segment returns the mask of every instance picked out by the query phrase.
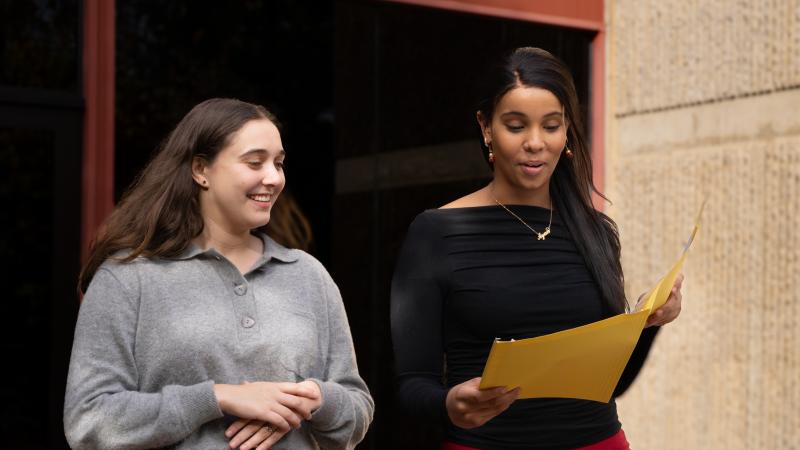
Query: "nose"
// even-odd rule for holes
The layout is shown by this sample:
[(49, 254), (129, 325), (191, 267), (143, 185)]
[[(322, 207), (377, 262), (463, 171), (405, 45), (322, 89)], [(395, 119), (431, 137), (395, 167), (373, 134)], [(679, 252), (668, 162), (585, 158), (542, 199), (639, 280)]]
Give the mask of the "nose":
[(541, 139), (541, 134), (538, 130), (534, 128), (530, 132), (526, 139), (523, 143), (523, 149), (530, 152), (539, 151), (544, 149), (544, 142), (542, 138)]
[(282, 186), (285, 180), (285, 177), (283, 171), (278, 169), (274, 164), (265, 164), (264, 172), (262, 175), (262, 184), (266, 186)]

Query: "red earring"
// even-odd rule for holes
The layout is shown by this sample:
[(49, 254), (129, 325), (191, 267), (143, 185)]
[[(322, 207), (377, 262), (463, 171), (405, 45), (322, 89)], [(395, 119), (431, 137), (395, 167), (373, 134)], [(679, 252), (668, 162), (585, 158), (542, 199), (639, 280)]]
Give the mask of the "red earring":
[(574, 158), (574, 154), (572, 150), (567, 147), (565, 151), (566, 156), (568, 159), (572, 159)]

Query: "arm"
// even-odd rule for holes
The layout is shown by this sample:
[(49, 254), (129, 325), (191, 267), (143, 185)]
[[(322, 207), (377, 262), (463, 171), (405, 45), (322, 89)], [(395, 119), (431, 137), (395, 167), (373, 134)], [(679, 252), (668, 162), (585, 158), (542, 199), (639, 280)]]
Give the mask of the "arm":
[[(660, 327), (675, 320), (680, 313), (682, 299), (681, 288), (684, 277), (681, 273), (676, 280), (669, 297), (665, 303), (653, 314), (651, 314), (635, 348), (621, 376), (613, 395), (615, 397), (622, 395), (630, 387), (641, 370), (646, 360), (656, 336), (660, 330)], [(647, 294), (640, 295), (639, 302)]]
[[(127, 449), (161, 447), (180, 441), (208, 421), (222, 417), (213, 389), (213, 380), (189, 386), (169, 385), (156, 392), (139, 392), (137, 367), (134, 354), (135, 337), (138, 318), (138, 286), (125, 286), (108, 268), (101, 268), (94, 277), (81, 306), (76, 328), (67, 383), (64, 410), (65, 433), (71, 447), (76, 449), (111, 448)], [(124, 269), (134, 271), (134, 267), (129, 266)]]
[(446, 418), (445, 401), (448, 390), (442, 383), (443, 375), (444, 355), (442, 331), (443, 321), (443, 304), (447, 289), (439, 279), (444, 277), (444, 271), (436, 269), (446, 264), (439, 238), (435, 234), (432, 226), (424, 214), (417, 217), (410, 226), (394, 272), (391, 291), (391, 327), (398, 385), (398, 399), (401, 406), (410, 415), (423, 421), (434, 421), (441, 424)]
[(313, 412), (310, 420), (311, 432), (322, 448), (352, 448), (363, 439), (372, 420), (374, 409), (374, 404), (365, 383), (359, 375), (348, 321), (339, 290), (324, 268), (320, 264), (323, 279), (322, 281), (327, 308), (328, 330), (328, 345), (324, 375), (324, 379), (310, 379), (319, 386), (322, 402), (321, 406)]
[(620, 378), (613, 394), (613, 398), (623, 395), (632, 384), (641, 370), (648, 356), (654, 340), (661, 327), (649, 327), (644, 329)]
[(482, 425), (508, 408), (518, 396), (520, 390), (507, 390), (503, 388), (479, 390), (480, 378), (475, 378), (454, 386), (448, 390), (443, 384), (444, 347), (443, 340), (443, 304), (449, 289), (449, 270), (446, 253), (436, 228), (425, 215), (419, 215), (411, 225), (394, 273), (391, 298), (391, 320), (396, 366), (399, 384), (399, 399), (401, 406), (415, 418), (425, 422), (443, 423), (447, 421), (461, 428), (473, 428)]

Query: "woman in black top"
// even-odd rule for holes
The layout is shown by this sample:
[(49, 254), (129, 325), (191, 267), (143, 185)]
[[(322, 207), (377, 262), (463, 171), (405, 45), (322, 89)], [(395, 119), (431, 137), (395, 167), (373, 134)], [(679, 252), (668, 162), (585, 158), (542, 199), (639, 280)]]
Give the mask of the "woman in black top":
[[(567, 68), (547, 51), (520, 47), (507, 58), (490, 95), (479, 106), (477, 116), (494, 176), (487, 186), (441, 208), (422, 212), (411, 225), (395, 271), (392, 288), (392, 327), (401, 404), (415, 416), (446, 423), (446, 449), (555, 449), (559, 448), (628, 449), (628, 445), (618, 421), (615, 404), (573, 399), (549, 398), (517, 400), (518, 390), (478, 390), (480, 377), (493, 340), (534, 337), (598, 321), (627, 310), (620, 259), (620, 246), (615, 222), (592, 206), (591, 160), (585, 142), (574, 84)], [(659, 326), (674, 320), (681, 310), (680, 275), (666, 304), (652, 315), (617, 388), (616, 394), (623, 392), (638, 372)]]

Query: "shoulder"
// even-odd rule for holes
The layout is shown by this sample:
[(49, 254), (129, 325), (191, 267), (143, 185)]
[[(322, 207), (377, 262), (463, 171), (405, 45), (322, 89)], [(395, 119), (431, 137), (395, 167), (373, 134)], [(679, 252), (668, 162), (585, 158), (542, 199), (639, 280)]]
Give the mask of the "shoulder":
[(406, 237), (406, 239), (426, 239), (435, 237), (439, 235), (439, 231), (443, 217), (442, 211), (439, 209), (429, 209), (418, 214), (409, 225)]
[(284, 248), (285, 251), (279, 257), (275, 257), (282, 263), (278, 263), (284, 268), (286, 275), (290, 274), (292, 279), (301, 279), (312, 282), (312, 284), (328, 289), (336, 286), (335, 282), (326, 268), (317, 258), (303, 250), (297, 249), (288, 249)]
[(92, 280), (92, 284), (102, 282), (107, 283), (113, 280), (129, 290), (137, 290), (140, 283), (140, 271), (142, 265), (152, 265), (155, 263), (146, 257), (139, 256), (130, 261), (126, 261), (132, 250), (120, 250), (109, 257), (101, 264)]
[(115, 310), (124, 305), (135, 307), (140, 300), (143, 285), (140, 270), (140, 265), (151, 263), (147, 258), (140, 257), (130, 261), (124, 261), (131, 251), (120, 251), (107, 258), (94, 273), (81, 302), (81, 311), (88, 307), (104, 309), (109, 307)]
[(120, 285), (132, 295), (138, 295), (141, 291), (143, 286), (161, 285), (178, 281), (191, 275), (195, 271), (193, 258), (175, 258), (138, 256), (130, 260), (131, 250), (122, 250), (113, 254), (102, 263), (92, 279), (92, 283), (98, 283), (102, 281), (106, 283), (112, 282)]
[(280, 262), (285, 266), (294, 270), (312, 271), (314, 272), (325, 271), (324, 267), (315, 257), (303, 250), (284, 246), (265, 233), (258, 233), (257, 236), (262, 239), (265, 245), (265, 255), (270, 256), (271, 258)]
[(289, 253), (295, 261), (290, 264), (297, 270), (300, 270), (304, 272), (314, 273), (327, 276), (328, 272), (324, 266), (317, 258), (303, 250), (297, 249), (290, 249)]
[(442, 206), (438, 209), (466, 208), (480, 206), (487, 206), (486, 197), (487, 195), (485, 187), (479, 190), (466, 195)]
[[(291, 281), (295, 284), (291, 289), (300, 294), (304, 301), (323, 309), (329, 309), (332, 301), (335, 304), (341, 304), (341, 294), (338, 286), (332, 276), (321, 262), (312, 255), (302, 250), (297, 249), (293, 249), (297, 258), (295, 262), (286, 265), (287, 269), (292, 271)], [(304, 280), (299, 286), (296, 280)]]

